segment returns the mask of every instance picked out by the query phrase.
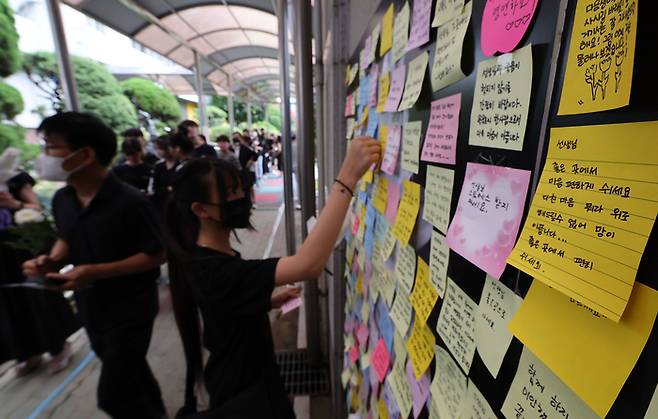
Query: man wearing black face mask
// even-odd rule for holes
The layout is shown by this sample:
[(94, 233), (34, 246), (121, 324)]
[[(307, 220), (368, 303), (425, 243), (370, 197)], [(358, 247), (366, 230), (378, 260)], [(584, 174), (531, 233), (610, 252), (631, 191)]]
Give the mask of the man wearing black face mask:
[[(74, 290), (78, 309), (84, 323), (92, 348), (102, 362), (98, 391), (98, 406), (112, 417), (160, 418), (166, 414), (158, 385), (146, 361), (146, 356), (158, 307), (157, 280), (164, 257), (158, 214), (143, 194), (122, 182), (107, 169), (117, 150), (116, 137), (112, 130), (95, 117), (77, 112), (66, 112), (44, 119), (38, 130), (45, 135), (45, 153), (37, 159), (36, 166), (41, 178), (49, 180), (66, 180), (67, 186), (57, 192), (53, 200), (53, 212), (59, 236), (48, 255), (43, 255), (24, 264), (23, 270), (26, 277), (45, 277), (59, 284), (51, 287), (56, 290)], [(59, 269), (68, 264), (75, 266), (66, 273), (58, 274)]]

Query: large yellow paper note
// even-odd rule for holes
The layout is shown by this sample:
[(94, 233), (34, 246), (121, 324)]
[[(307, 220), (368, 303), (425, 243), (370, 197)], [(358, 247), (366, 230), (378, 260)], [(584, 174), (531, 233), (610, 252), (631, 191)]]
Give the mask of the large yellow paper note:
[(386, 103), (388, 97), (390, 85), (390, 72), (387, 72), (379, 78), (378, 94), (377, 113), (384, 113), (384, 107)]
[(401, 167), (405, 170), (416, 174), (418, 173), (419, 165), (419, 153), (422, 122), (420, 121), (409, 121), (403, 124), (402, 150)]
[(619, 321), (630, 295), (638, 267), (658, 210), (658, 122), (650, 122), (559, 128), (552, 129), (546, 162), (526, 222), (515, 247), (508, 259), (509, 263), (615, 321)]
[(403, 246), (401, 245), (399, 249), (398, 256), (395, 268), (395, 274), (402, 289), (406, 294), (410, 294), (412, 290), (414, 282), (414, 277), (416, 270), (416, 253), (413, 247), (408, 245)]
[(479, 390), (473, 381), (469, 379), (467, 393), (461, 408), (461, 418), (468, 419), (496, 419), (497, 417), (488, 402)]
[(399, 106), (398, 111), (402, 111), (411, 108), (416, 102), (422, 89), (425, 74), (427, 67), (429, 56), (427, 51), (421, 53), (409, 63), (403, 96)]
[(435, 304), (438, 297), (438, 293), (432, 286), (429, 280), (429, 265), (420, 257), (418, 257), (416, 280), (411, 297), (411, 302), (416, 314), (416, 320), (425, 324)]
[(380, 54), (380, 58), (385, 53), (391, 49), (393, 41), (393, 28), (394, 6), (393, 2), (388, 8), (385, 13), (382, 20), (381, 33)]
[(510, 331), (587, 404), (601, 417), (605, 417), (638, 359), (652, 329), (658, 310), (658, 292), (643, 284), (636, 282), (626, 310), (618, 324), (596, 315), (580, 304), (538, 281), (534, 281), (520, 309), (509, 325)]
[(408, 38), (410, 15), (410, 7), (408, 1), (406, 1), (401, 9), (395, 17), (394, 21), (393, 44), (392, 48), (393, 64), (395, 64), (398, 60), (404, 56), (406, 49)]
[(423, 322), (418, 321), (417, 315), (412, 330), (406, 346), (412, 366), (416, 380), (420, 380), (421, 377), (427, 370), (434, 356), (435, 338), (430, 328)]
[(472, 1), (465, 5), (457, 16), (437, 29), (437, 39), (434, 58), (431, 70), (431, 82), (433, 91), (439, 90), (464, 78), (465, 76), (462, 71), (461, 66), (461, 61), (463, 46), (463, 40), (468, 28), (471, 15), (472, 5)]
[(388, 179), (384, 176), (377, 176), (374, 185), (375, 195), (373, 199), (373, 206), (379, 213), (384, 214), (386, 210), (387, 197), (388, 187)]
[(447, 293), (442, 305), (436, 328), (439, 335), (464, 371), (468, 374), (472, 361), (476, 346), (475, 335), (475, 319), (477, 306), (473, 300), (450, 278), (448, 278), (447, 287)]
[(445, 294), (447, 275), (447, 270), (449, 259), (449, 248), (445, 241), (445, 236), (433, 230), (431, 238), (430, 261), (430, 281), (437, 292), (439, 297), (442, 298)]
[(420, 205), (420, 185), (411, 181), (405, 180), (403, 183), (403, 194), (401, 198), (394, 224), (393, 233), (396, 239), (403, 245), (407, 245), (414, 229)]
[(432, 27), (440, 26), (444, 24), (460, 14), (464, 6), (464, 0), (437, 0), (435, 7), (434, 19), (432, 23)]
[(575, 14), (559, 108), (558, 115), (575, 114), (594, 112), (617, 108), (628, 105), (631, 91), (638, 15), (638, 0), (614, 0), (603, 2), (579, 0), (576, 5)]
[(386, 379), (395, 397), (401, 416), (406, 418), (409, 414), (412, 406), (412, 401), (407, 379), (406, 377), (404, 363), (397, 359), (396, 360), (391, 372)]
[(423, 218), (436, 227), (443, 233), (447, 233), (450, 218), (451, 200), (453, 188), (454, 176), (454, 170), (428, 165), (427, 170), (425, 192), (425, 199), (423, 213)]
[(507, 325), (519, 308), (523, 300), (501, 282), (487, 274), (477, 312), (475, 330), (476, 334), (477, 350), (484, 363), (494, 378), (498, 375), (502, 363), (508, 348), (512, 340), (512, 335), (508, 330)]
[(448, 352), (439, 346), (435, 346), (435, 374), (431, 386), (432, 402), (435, 403), (440, 417), (443, 418), (456, 418), (460, 417), (460, 411), (467, 389), (467, 378), (461, 371)]
[(393, 304), (389, 312), (390, 317), (401, 336), (406, 336), (408, 330), (410, 325), (413, 310), (409, 300), (409, 296), (406, 294), (398, 287)]
[[(561, 382), (559, 378), (526, 347), (524, 347), (521, 356), (516, 374), (503, 405), (501, 411), (507, 419), (514, 419), (521, 417), (529, 419), (552, 418), (564, 418), (593, 419), (598, 417), (590, 408)], [(548, 412), (554, 412), (548, 416)]]
[(473, 145), (519, 151), (523, 149), (523, 144), (531, 95), (532, 79), (532, 55), (531, 44), (519, 50), (483, 61), (478, 64), (478, 71), (470, 123), (469, 144)]

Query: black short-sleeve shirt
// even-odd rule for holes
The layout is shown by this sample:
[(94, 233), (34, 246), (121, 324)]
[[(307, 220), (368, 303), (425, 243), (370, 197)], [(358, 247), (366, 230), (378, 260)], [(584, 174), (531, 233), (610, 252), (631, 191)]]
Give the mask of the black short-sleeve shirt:
[(147, 163), (143, 163), (136, 165), (129, 165), (124, 163), (114, 168), (113, 171), (119, 179), (143, 192), (146, 192), (152, 175), (153, 167)]
[[(120, 181), (114, 174), (110, 173), (95, 196), (86, 208), (82, 208), (74, 190), (70, 185), (57, 191), (53, 200), (53, 212), (59, 235), (68, 244), (70, 257), (68, 262), (74, 265), (109, 263), (119, 261), (140, 253), (153, 255), (163, 251), (162, 230), (159, 216), (150, 202), (138, 191)], [(94, 281), (89, 288), (75, 292), (78, 306), (87, 327), (97, 331), (102, 331), (131, 320), (141, 321), (157, 314), (157, 294), (156, 281), (160, 273), (158, 268), (139, 273)]]
[(203, 144), (195, 148), (192, 153), (192, 157), (197, 158), (208, 157), (217, 158), (217, 153), (215, 149), (213, 147), (206, 143)]
[(195, 250), (195, 256), (186, 264), (194, 294), (203, 318), (204, 330), (204, 344), (211, 353), (205, 371), (205, 379), (210, 398), (210, 409), (216, 409), (236, 398), (259, 382), (263, 386), (266, 400), (253, 400), (254, 403), (268, 404), (273, 418), (294, 418), (294, 414), (281, 380), (275, 356), (269, 320), (267, 313), (271, 307), (271, 298), (278, 259), (256, 260), (244, 260), (238, 256), (231, 256), (200, 247)]

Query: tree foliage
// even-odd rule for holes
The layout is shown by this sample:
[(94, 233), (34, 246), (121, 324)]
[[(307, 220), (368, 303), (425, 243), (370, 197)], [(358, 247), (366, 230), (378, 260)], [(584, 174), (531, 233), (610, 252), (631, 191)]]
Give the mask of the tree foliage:
[(0, 154), (7, 148), (10, 147), (16, 148), (22, 151), (22, 161), (29, 161), (35, 158), (39, 151), (38, 145), (28, 144), (25, 141), (25, 129), (16, 124), (2, 123), (0, 126)]
[[(72, 55), (71, 60), (78, 91), (78, 96), (82, 110), (95, 114), (117, 132), (137, 126), (138, 122), (136, 110), (128, 98), (124, 96), (121, 86), (114, 76), (101, 64), (93, 60)], [(63, 111), (66, 106), (57, 66), (54, 54), (47, 52), (39, 52), (31, 54), (25, 54), (23, 62), (23, 68), (28, 77), (42, 92), (56, 111)]]
[(21, 58), (20, 52), (18, 48), (18, 35), (15, 27), (15, 23), (13, 13), (6, 0), (0, 0), (0, 76), (6, 77), (14, 73), (20, 68)]
[(20, 92), (12, 86), (4, 82), (0, 82), (0, 115), (2, 119), (9, 120), (13, 119), (14, 117), (22, 112), (24, 108), (24, 103)]
[(178, 121), (181, 116), (181, 111), (177, 100), (174, 95), (151, 80), (137, 77), (133, 77), (120, 83), (124, 93), (137, 108), (149, 114), (154, 119), (167, 123), (173, 123)]

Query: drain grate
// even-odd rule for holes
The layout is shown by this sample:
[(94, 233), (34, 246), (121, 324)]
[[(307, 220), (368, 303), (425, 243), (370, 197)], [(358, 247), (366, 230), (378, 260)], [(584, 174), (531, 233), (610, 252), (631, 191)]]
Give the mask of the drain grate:
[(316, 395), (328, 393), (329, 389), (327, 368), (323, 366), (316, 368), (309, 366), (306, 351), (282, 351), (276, 353), (277, 362), (279, 366), (281, 376), (283, 380), (286, 391), (291, 395)]

